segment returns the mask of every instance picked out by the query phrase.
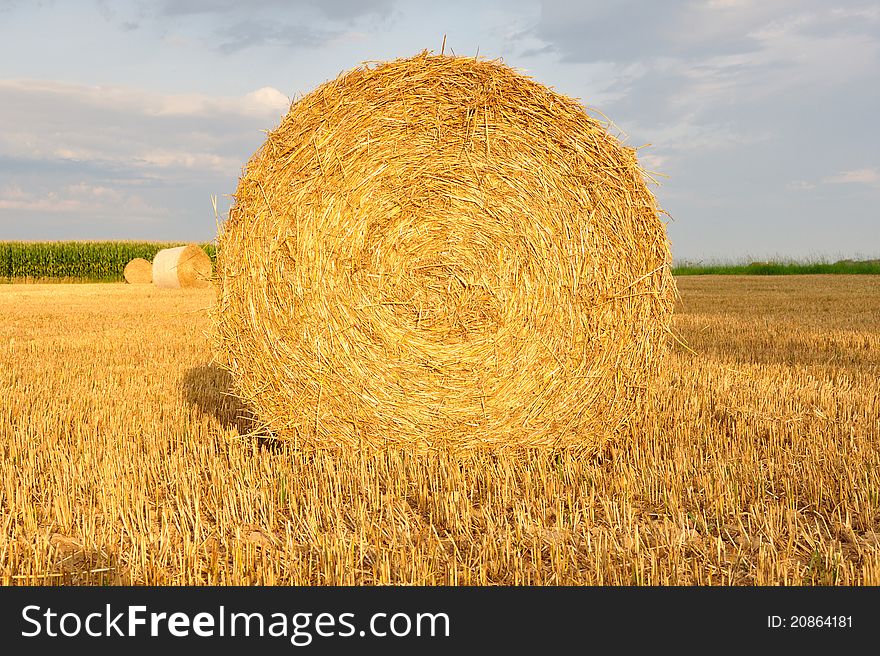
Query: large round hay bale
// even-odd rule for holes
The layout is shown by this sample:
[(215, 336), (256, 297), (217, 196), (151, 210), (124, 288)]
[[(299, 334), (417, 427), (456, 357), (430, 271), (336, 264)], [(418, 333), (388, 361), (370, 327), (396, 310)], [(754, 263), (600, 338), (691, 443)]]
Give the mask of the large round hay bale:
[(647, 387), (663, 353), (675, 295), (666, 230), (632, 149), (621, 145), (582, 105), (497, 62), (426, 54), (350, 71), (301, 98), (248, 162), (218, 240), (217, 303), (213, 311), (217, 349), (240, 394), (267, 428), (304, 446), (591, 446), (612, 434), (642, 408)]
[(152, 267), (152, 278), (155, 286), (165, 288), (201, 288), (209, 286), (212, 272), (212, 266), (210, 258), (201, 247), (194, 244), (160, 250), (154, 257)]
[(142, 258), (135, 258), (128, 262), (124, 268), (123, 275), (125, 282), (132, 284), (149, 284), (152, 280), (152, 266), (150, 262)]

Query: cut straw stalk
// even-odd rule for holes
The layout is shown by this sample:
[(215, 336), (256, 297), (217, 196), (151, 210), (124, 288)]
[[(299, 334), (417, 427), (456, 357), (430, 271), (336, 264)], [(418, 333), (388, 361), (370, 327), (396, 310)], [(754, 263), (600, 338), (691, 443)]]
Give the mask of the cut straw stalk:
[(217, 303), (213, 311), (216, 346), (245, 401), (274, 434), (310, 446), (561, 446), (596, 447), (644, 406), (645, 390), (663, 355), (675, 294), (665, 229), (632, 149), (623, 146), (575, 100), (562, 96), (499, 63), (423, 53), (415, 57), (349, 71), (299, 100), (249, 161), (218, 239)]

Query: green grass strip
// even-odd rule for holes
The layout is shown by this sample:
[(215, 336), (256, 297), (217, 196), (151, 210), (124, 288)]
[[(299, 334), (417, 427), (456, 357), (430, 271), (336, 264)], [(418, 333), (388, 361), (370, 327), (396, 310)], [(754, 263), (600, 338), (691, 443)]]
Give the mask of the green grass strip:
[(674, 265), (672, 270), (673, 274), (678, 276), (697, 275), (795, 275), (818, 274), (865, 274), (876, 275), (880, 274), (880, 260), (840, 260), (835, 262), (814, 262), (780, 261), (741, 263), (697, 263), (685, 261)]

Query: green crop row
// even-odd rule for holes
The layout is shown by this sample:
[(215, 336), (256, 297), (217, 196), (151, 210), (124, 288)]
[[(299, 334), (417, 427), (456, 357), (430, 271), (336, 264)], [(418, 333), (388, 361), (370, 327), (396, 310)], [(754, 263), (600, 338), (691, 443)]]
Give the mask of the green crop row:
[[(136, 258), (143, 258), (151, 262), (158, 250), (184, 244), (180, 243), (105, 241), (82, 242), (69, 241), (65, 242), (0, 242), (0, 282), (23, 281), (118, 282), (123, 281), (123, 270), (128, 262)], [(213, 244), (200, 244), (214, 262), (215, 248)]]
[[(74, 241), (58, 242), (0, 242), (0, 282), (22, 281), (123, 282), (123, 269), (131, 259), (142, 258), (151, 262), (158, 250), (184, 244), (180, 242)], [(771, 275), (806, 274), (880, 274), (880, 260), (841, 260), (836, 262), (818, 261), (809, 262), (789, 261), (738, 263), (715, 262), (711, 263), (680, 262), (673, 267), (673, 275)], [(216, 258), (215, 244), (203, 242), (202, 246), (214, 263)]]
[(817, 274), (880, 274), (880, 260), (841, 260), (833, 262), (821, 261), (779, 261), (740, 263), (703, 263), (683, 262), (674, 266), (672, 270), (673, 274), (678, 276), (691, 275), (794, 275)]

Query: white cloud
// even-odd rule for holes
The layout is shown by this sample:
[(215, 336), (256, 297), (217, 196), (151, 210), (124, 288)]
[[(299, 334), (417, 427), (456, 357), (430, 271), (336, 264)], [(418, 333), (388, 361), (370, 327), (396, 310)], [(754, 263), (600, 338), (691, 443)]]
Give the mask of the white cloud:
[(835, 7), (830, 10), (830, 14), (834, 17), (839, 18), (857, 18), (873, 22), (880, 20), (880, 7), (876, 6), (870, 6), (868, 7)]
[(199, 94), (156, 95), (145, 98), (143, 106), (145, 113), (157, 116), (188, 116), (197, 117), (220, 113), (258, 118), (277, 119), (284, 115), (289, 108), (290, 100), (274, 87), (264, 87), (240, 97), (215, 97)]
[(737, 9), (739, 10), (746, 9), (754, 5), (753, 0), (709, 0), (703, 4), (701, 8), (712, 10), (720, 10)]
[(141, 175), (150, 169), (176, 184), (176, 176), (184, 171), (191, 176), (212, 176), (237, 177), (248, 157), (265, 137), (264, 131), (275, 126), (289, 109), (290, 100), (275, 88), (267, 86), (237, 97), (215, 97), (202, 94), (160, 94), (134, 88), (91, 86), (40, 80), (0, 80), (0, 157), (36, 162), (60, 160), (108, 166)]
[(248, 157), (265, 138), (264, 130), (275, 126), (289, 107), (289, 101), (276, 89), (266, 86), (238, 96), (157, 93), (137, 88), (117, 86), (92, 86), (41, 80), (0, 80), (0, 219), (23, 215), (52, 234), (79, 234), (75, 226), (102, 225), (116, 233), (129, 235), (141, 228), (147, 236), (155, 229), (171, 235), (182, 225), (200, 223), (209, 231), (215, 226), (209, 198), (231, 193)]
[(749, 34), (760, 47), (754, 54), (753, 64), (763, 69), (761, 90), (767, 95), (781, 95), (796, 87), (815, 86), (818, 80), (825, 88), (832, 88), (848, 81), (871, 76), (880, 51), (880, 42), (874, 35), (848, 30), (826, 29), (834, 19), (829, 11), (793, 15), (758, 28)]
[(826, 177), (822, 181), (829, 184), (855, 184), (880, 185), (880, 173), (877, 169), (871, 168), (858, 169), (843, 171), (831, 176)]
[(232, 157), (225, 157), (217, 154), (192, 152), (176, 150), (155, 150), (141, 154), (133, 164), (162, 168), (178, 168), (214, 171), (220, 173), (228, 173), (243, 165), (239, 159)]
[(50, 213), (91, 213), (103, 216), (123, 216), (127, 218), (145, 218), (165, 216), (169, 214), (168, 208), (158, 207), (150, 204), (141, 196), (102, 185), (91, 185), (81, 181), (58, 189), (43, 189), (39, 191), (27, 191), (17, 184), (8, 185), (0, 189), (0, 210), (9, 210)]
[[(856, 82), (872, 85), (880, 55), (880, 40), (871, 28), (880, 18), (880, 7), (830, 8), (819, 2), (802, 3), (789, 0), (770, 3), (732, 0), (663, 3), (644, 12), (632, 11), (623, 33), (614, 24), (621, 22), (623, 10), (600, 7), (588, 12), (575, 3), (544, 2), (544, 11), (534, 27), (524, 34), (529, 39), (524, 47), (534, 57), (551, 57), (576, 66), (596, 66), (600, 61), (607, 67), (602, 79), (600, 100), (629, 126), (646, 121), (646, 108), (654, 124), (697, 124), (701, 132), (712, 131), (729, 121), (735, 132), (752, 131), (751, 126), (739, 126), (742, 114), (731, 110), (738, 107), (753, 108), (769, 102), (782, 105), (797, 97), (805, 99), (841, 92), (842, 86)], [(595, 88), (595, 77), (586, 73), (587, 85)]]
[(647, 153), (640, 150), (638, 153), (638, 160), (641, 167), (649, 172), (656, 173), (662, 173), (662, 170), (669, 160), (668, 156), (665, 156), (654, 153)]
[(242, 105), (245, 109), (258, 115), (265, 113), (270, 115), (285, 114), (289, 108), (291, 100), (275, 88), (266, 86), (249, 93), (244, 96)]
[(816, 183), (803, 180), (796, 180), (789, 182), (786, 186), (786, 188), (793, 191), (805, 191), (813, 189), (817, 186)]
[(697, 113), (691, 113), (669, 123), (655, 126), (642, 125), (631, 122), (632, 129), (650, 138), (651, 144), (657, 151), (652, 155), (667, 161), (671, 153), (681, 153), (689, 151), (706, 151), (759, 143), (773, 138), (773, 134), (768, 130), (755, 128), (749, 133), (738, 131), (731, 122), (717, 123), (701, 122)]
[(44, 80), (0, 80), (0, 94), (49, 98), (60, 106), (71, 105), (150, 116), (180, 116), (205, 117), (223, 114), (278, 120), (288, 110), (291, 101), (274, 87), (263, 87), (239, 97), (213, 96), (202, 94), (161, 94), (140, 89), (115, 86), (91, 86)]
[(880, 171), (874, 168), (862, 168), (842, 171), (835, 174), (824, 177), (817, 181), (801, 180), (792, 181), (787, 184), (785, 188), (796, 191), (804, 191), (814, 189), (821, 185), (839, 185), (844, 184), (874, 186), (880, 187)]

